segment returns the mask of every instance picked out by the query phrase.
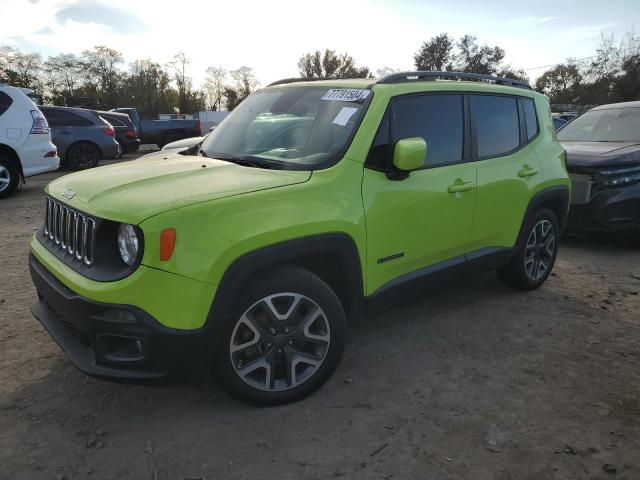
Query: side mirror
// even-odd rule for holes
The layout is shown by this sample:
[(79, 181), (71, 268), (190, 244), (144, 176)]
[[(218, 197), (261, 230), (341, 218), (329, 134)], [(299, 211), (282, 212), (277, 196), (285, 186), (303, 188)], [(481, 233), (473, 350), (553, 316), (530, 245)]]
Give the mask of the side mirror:
[(425, 161), (427, 153), (427, 143), (423, 138), (419, 137), (401, 139), (395, 144), (393, 159), (393, 165), (399, 170), (406, 172), (412, 171), (422, 167)]

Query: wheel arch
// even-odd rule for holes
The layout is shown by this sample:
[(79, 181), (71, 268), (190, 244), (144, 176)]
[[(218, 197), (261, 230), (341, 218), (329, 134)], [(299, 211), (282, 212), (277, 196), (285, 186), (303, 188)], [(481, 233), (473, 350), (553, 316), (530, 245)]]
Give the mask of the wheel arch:
[(340, 300), (347, 316), (360, 314), (363, 305), (364, 295), (362, 269), (359, 252), (353, 238), (344, 233), (328, 233), (290, 240), (249, 252), (236, 259), (226, 270), (216, 291), (206, 323), (207, 328), (213, 328), (217, 322), (226, 321), (241, 290), (242, 285), (264, 272), (283, 266), (297, 266), (308, 270), (317, 275), (333, 289)]
[(92, 141), (88, 139), (81, 139), (75, 141), (69, 145), (66, 149), (64, 153), (64, 157), (65, 161), (67, 160), (69, 151), (74, 147), (80, 144), (87, 143), (85, 144), (90, 144), (95, 147), (96, 147), (99, 153), (101, 158), (104, 157), (103, 151), (102, 150), (99, 145)]
[(21, 181), (24, 182), (25, 180), (22, 164), (18, 154), (13, 148), (8, 145), (0, 143), (0, 155), (4, 155), (13, 161), (17, 165), (19, 172)]
[(527, 220), (540, 208), (546, 208), (552, 211), (556, 217), (560, 228), (560, 233), (565, 229), (568, 217), (570, 202), (570, 190), (568, 186), (564, 185), (556, 185), (544, 189), (538, 192), (533, 196), (528, 205), (524, 216), (518, 238), (518, 242), (522, 241)]

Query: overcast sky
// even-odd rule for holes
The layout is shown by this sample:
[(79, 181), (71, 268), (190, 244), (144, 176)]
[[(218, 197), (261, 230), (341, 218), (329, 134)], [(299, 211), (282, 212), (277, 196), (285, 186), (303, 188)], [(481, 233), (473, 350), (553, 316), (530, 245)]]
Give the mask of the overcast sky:
[(476, 35), (480, 41), (501, 46), (507, 53), (506, 61), (517, 68), (527, 69), (532, 80), (545, 70), (532, 68), (561, 62), (568, 57), (581, 58), (593, 55), (601, 33), (622, 35), (635, 26), (640, 31), (640, 0), (543, 0), (523, 2), (506, 2), (502, 0), (451, 0), (447, 1), (389, 0), (325, 0), (313, 2), (303, 0), (179, 1), (137, 0), (0, 0), (0, 44), (48, 55), (64, 52), (79, 53), (96, 45), (106, 45), (120, 50), (127, 61), (147, 57), (161, 63), (169, 61), (176, 52), (184, 51), (191, 60), (190, 73), (198, 86), (208, 66), (220, 66), (231, 69), (244, 65), (253, 67), (262, 85), (283, 77), (297, 76), (297, 60), (306, 52), (327, 47), (351, 54), (359, 65), (370, 67), (374, 73), (379, 68), (409, 69), (413, 67), (413, 55), (422, 42), (441, 32), (448, 32), (456, 37), (468, 33)]

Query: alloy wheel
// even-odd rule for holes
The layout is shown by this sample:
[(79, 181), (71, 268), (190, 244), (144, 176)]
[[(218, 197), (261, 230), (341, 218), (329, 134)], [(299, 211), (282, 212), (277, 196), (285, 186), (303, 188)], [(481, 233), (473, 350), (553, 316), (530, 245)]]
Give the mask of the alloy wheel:
[(11, 182), (11, 175), (8, 169), (0, 164), (0, 192), (6, 190), (9, 186)]
[(526, 244), (524, 258), (524, 265), (527, 276), (534, 282), (540, 280), (551, 268), (555, 250), (555, 231), (553, 225), (547, 220), (544, 219), (537, 222), (531, 231)]
[(309, 380), (321, 366), (327, 354), (331, 338), (329, 323), (322, 308), (308, 297), (295, 293), (277, 293), (263, 298), (249, 307), (237, 321), (232, 333), (229, 347), (231, 363), (236, 374), (247, 384), (254, 388), (264, 391), (282, 391), (291, 389)]

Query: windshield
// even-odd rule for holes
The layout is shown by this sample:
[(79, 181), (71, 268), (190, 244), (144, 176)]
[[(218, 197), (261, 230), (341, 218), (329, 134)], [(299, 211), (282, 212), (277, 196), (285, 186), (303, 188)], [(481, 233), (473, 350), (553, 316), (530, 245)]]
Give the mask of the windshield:
[(346, 148), (362, 117), (371, 96), (371, 90), (300, 86), (272, 88), (255, 92), (246, 99), (212, 132), (203, 141), (201, 151), (207, 157), (242, 160), (246, 162), (260, 162), (274, 168), (311, 170), (332, 159)]
[(640, 108), (632, 107), (616, 108), (589, 111), (569, 123), (557, 133), (559, 141), (582, 141), (605, 142), (640, 142)]

